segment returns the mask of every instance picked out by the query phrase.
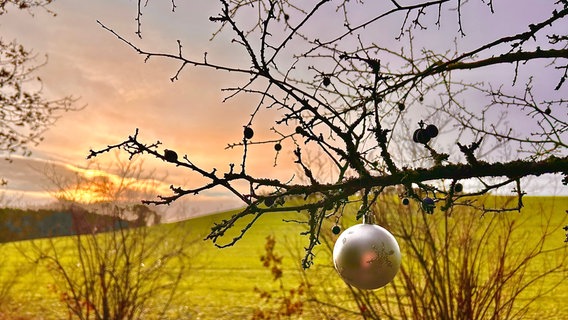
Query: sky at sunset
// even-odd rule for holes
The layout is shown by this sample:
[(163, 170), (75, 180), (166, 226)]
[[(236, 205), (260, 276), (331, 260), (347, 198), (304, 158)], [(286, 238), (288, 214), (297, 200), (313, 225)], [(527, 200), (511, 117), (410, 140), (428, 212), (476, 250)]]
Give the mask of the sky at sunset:
[[(207, 51), (209, 59), (217, 59), (246, 65), (245, 55), (235, 53), (235, 47), (225, 35), (211, 43), (209, 39), (216, 26), (208, 22), (209, 17), (215, 15), (219, 4), (215, 1), (178, 1), (176, 12), (172, 13), (170, 1), (150, 1), (143, 14), (143, 40), (136, 38), (136, 1), (98, 0), (57, 0), (47, 8), (58, 14), (54, 17), (43, 9), (35, 9), (32, 16), (27, 12), (13, 9), (0, 18), (0, 36), (5, 40), (17, 39), (21, 44), (37, 53), (39, 61), (47, 54), (49, 62), (38, 71), (44, 81), (44, 91), (49, 97), (57, 98), (69, 95), (79, 98), (76, 105), (85, 106), (84, 110), (64, 114), (54, 127), (45, 134), (45, 141), (33, 150), (32, 158), (13, 157), (13, 163), (0, 162), (0, 173), (10, 182), (3, 192), (11, 197), (18, 195), (16, 202), (20, 204), (50, 202), (53, 195), (45, 191), (52, 189), (45, 172), (49, 171), (71, 177), (76, 174), (83, 174), (89, 165), (85, 159), (90, 148), (99, 148), (119, 142), (139, 128), (141, 138), (148, 142), (160, 140), (165, 148), (177, 150), (181, 154), (188, 154), (194, 162), (208, 168), (226, 169), (228, 162), (240, 163), (241, 150), (225, 150), (226, 144), (241, 140), (243, 126), (247, 123), (257, 100), (246, 96), (241, 96), (228, 103), (221, 103), (226, 94), (219, 89), (230, 86), (241, 79), (229, 74), (187, 68), (175, 82), (169, 81), (180, 65), (172, 61), (153, 59), (147, 62), (97, 23), (97, 20), (137, 44), (154, 51), (177, 52), (176, 40), (180, 39), (187, 54), (196, 57)], [(464, 18), (466, 31), (493, 39), (513, 30), (515, 25), (512, 20), (522, 17), (538, 21), (550, 12), (550, 8), (542, 8), (533, 1), (512, 1), (495, 1), (496, 16), (492, 20), (493, 24), (480, 23), (476, 19), (474, 10)], [(211, 193), (189, 200), (190, 212), (203, 213), (234, 207), (237, 203), (222, 193)], [(181, 171), (151, 159), (146, 159), (148, 170), (157, 169), (156, 178), (159, 190), (166, 190), (170, 184), (185, 183), (190, 178)], [(274, 174), (274, 151), (269, 146), (255, 150), (249, 164), (259, 175)], [(253, 123), (260, 137), (273, 125), (270, 113), (264, 113)], [(319, 32), (333, 27), (333, 22), (322, 16), (312, 32)], [(396, 35), (397, 24), (393, 30), (385, 30), (385, 41), (396, 41), (389, 35)], [(445, 41), (443, 32), (427, 40), (432, 43)], [(288, 177), (293, 173), (292, 169), (282, 172), (281, 177)], [(113, 155), (105, 155), (100, 161), (111, 161)], [(542, 186), (535, 182), (533, 190), (542, 190)], [(555, 192), (555, 186), (549, 186), (548, 192)], [(506, 8), (503, 2), (516, 4)], [(509, 72), (504, 78), (512, 78)]]
[[(38, 61), (48, 54), (48, 64), (38, 71), (45, 83), (44, 93), (55, 98), (71, 95), (79, 98), (77, 105), (85, 105), (84, 110), (64, 114), (54, 127), (46, 133), (44, 143), (33, 149), (33, 156), (29, 160), (15, 156), (12, 163), (0, 163), (1, 171), (9, 182), (8, 189), (9, 194), (19, 194), (18, 203), (49, 201), (51, 195), (43, 191), (50, 189), (50, 182), (44, 178), (45, 172), (57, 167), (59, 172), (89, 166), (85, 159), (90, 148), (97, 148), (119, 142), (140, 127), (140, 136), (150, 142), (159, 140), (168, 148), (190, 154), (194, 161), (208, 167), (226, 167), (228, 158), (235, 157), (228, 162), (239, 162), (240, 151), (225, 151), (226, 144), (240, 138), (243, 126), (248, 120), (247, 113), (243, 114), (235, 106), (221, 105), (223, 95), (220, 91), (221, 86), (229, 84), (230, 79), (209, 73), (195, 72), (183, 74), (177, 82), (170, 81), (178, 66), (168, 61), (151, 61), (147, 63), (99, 25), (98, 20), (136, 41), (154, 48), (174, 49), (178, 38), (187, 41), (198, 52), (204, 52), (212, 29), (200, 28), (214, 12), (201, 7), (207, 1), (201, 1), (184, 11), (173, 14), (168, 6), (160, 8), (158, 2), (150, 5), (143, 21), (153, 28), (143, 29), (144, 38), (141, 42), (135, 35), (136, 27), (135, 21), (136, 3), (131, 1), (56, 1), (48, 8), (56, 13), (56, 18), (38, 8), (32, 16), (24, 11), (12, 10), (0, 20), (0, 28), (3, 39), (15, 39), (38, 54)], [(203, 195), (198, 203), (208, 202), (206, 210), (226, 209), (231, 203), (220, 196), (208, 201)], [(184, 176), (170, 168), (163, 182), (166, 187), (173, 183), (184, 183)], [(196, 22), (189, 28), (178, 19), (174, 26), (170, 24), (172, 16), (183, 15)], [(158, 167), (166, 169), (164, 165), (147, 159), (148, 170)], [(273, 159), (266, 159), (265, 167), (269, 167)], [(101, 161), (109, 160), (113, 157), (101, 157)], [(227, 54), (220, 50), (219, 56)], [(154, 10), (160, 14), (153, 15)]]

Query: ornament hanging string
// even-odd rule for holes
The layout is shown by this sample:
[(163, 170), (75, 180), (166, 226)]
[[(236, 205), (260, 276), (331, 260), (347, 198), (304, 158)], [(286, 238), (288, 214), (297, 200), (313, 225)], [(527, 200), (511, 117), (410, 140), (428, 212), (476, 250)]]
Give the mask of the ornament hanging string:
[(374, 190), (372, 199), (369, 198), (370, 189), (363, 189), (362, 194), (363, 192), (362, 199), (362, 204), (357, 214), (357, 220), (363, 218), (363, 223), (370, 223), (370, 224), (374, 223), (374, 212), (372, 208), (377, 201), (379, 195), (383, 191), (384, 187), (382, 187), (378, 190)]

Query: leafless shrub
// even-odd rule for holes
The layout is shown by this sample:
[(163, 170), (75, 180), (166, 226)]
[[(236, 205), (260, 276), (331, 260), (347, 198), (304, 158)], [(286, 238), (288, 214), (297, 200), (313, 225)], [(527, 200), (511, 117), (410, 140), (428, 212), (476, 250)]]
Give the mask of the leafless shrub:
[[(558, 241), (560, 225), (566, 223), (566, 219), (555, 217), (556, 207), (541, 204), (532, 207), (532, 212), (502, 214), (488, 213), (483, 216), (470, 207), (455, 208), (446, 214), (438, 212), (430, 216), (417, 208), (401, 205), (399, 198), (385, 197), (380, 199), (375, 207), (379, 224), (389, 229), (397, 239), (402, 250), (403, 260), (402, 266), (394, 282), (376, 291), (361, 290), (338, 282), (313, 283), (316, 278), (306, 273), (305, 278), (315, 290), (311, 294), (315, 307), (326, 317), (374, 319), (530, 319), (559, 317), (564, 310), (556, 304), (541, 304), (562, 291), (560, 287), (568, 274), (568, 249)], [(330, 232), (325, 232), (324, 243), (330, 254), (333, 247), (334, 237)], [(320, 266), (317, 272), (325, 274), (334, 272), (333, 268)], [(511, 197), (496, 198), (498, 202), (513, 201)]]

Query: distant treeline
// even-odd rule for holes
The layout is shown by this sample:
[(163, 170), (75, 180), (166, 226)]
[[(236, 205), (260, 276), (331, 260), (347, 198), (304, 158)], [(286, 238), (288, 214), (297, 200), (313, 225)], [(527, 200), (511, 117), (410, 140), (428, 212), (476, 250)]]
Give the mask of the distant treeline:
[(41, 238), (65, 236), (80, 234), (98, 233), (114, 230), (112, 229), (135, 227), (146, 224), (142, 221), (131, 221), (119, 218), (115, 216), (103, 215), (91, 212), (79, 206), (72, 206), (63, 210), (52, 210), (44, 209), (36, 210), (9, 208), (0, 208), (0, 243)]

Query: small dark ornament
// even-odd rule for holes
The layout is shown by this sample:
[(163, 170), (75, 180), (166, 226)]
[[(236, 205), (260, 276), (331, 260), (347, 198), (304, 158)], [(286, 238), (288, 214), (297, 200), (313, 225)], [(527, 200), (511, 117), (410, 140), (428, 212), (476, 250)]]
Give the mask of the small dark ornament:
[(408, 206), (410, 202), (408, 198), (403, 198), (402, 200), (402, 204), (406, 206), (407, 204)]
[(330, 78), (326, 76), (326, 77), (323, 78), (323, 85), (327, 87), (328, 86), (332, 83), (331, 82)]
[(244, 135), (245, 139), (250, 139), (254, 136), (254, 132), (253, 129), (247, 126), (247, 127), (244, 128)]
[(547, 107), (544, 112), (546, 115), (550, 115), (551, 113), (551, 109), (548, 107)]
[(454, 186), (454, 191), (455, 193), (459, 193), (463, 191), (463, 185), (460, 183), (456, 183)]
[(405, 104), (401, 102), (400, 102), (397, 104), (399, 111), (404, 111), (405, 109)]
[(171, 162), (177, 162), (178, 158), (178, 156), (176, 152), (172, 150), (166, 149), (164, 151), (164, 157), (166, 161)]
[(415, 130), (414, 134), (413, 135), (413, 141), (417, 143), (426, 144), (430, 141), (430, 137), (425, 129), (420, 129), (422, 128)]
[(301, 134), (305, 131), (304, 130), (301, 126), (297, 126), (295, 129), (295, 131), (297, 134)]
[(435, 203), (433, 199), (429, 197), (425, 197), (422, 202), (422, 209), (428, 214), (433, 214), (435, 206)]
[(287, 21), (289, 20), (290, 16), (288, 14), (284, 14), (284, 20)]
[(427, 126), (426, 126), (425, 130), (429, 138), (433, 138), (437, 136), (439, 132), (438, 128), (435, 125), (431, 124)]
[(264, 199), (264, 203), (267, 207), (271, 207), (275, 202), (275, 198), (271, 197)]
[(337, 225), (334, 225), (331, 230), (333, 234), (337, 235), (338, 234), (341, 232), (341, 227)]
[(282, 145), (279, 143), (275, 144), (274, 147), (275, 151), (281, 151), (282, 149)]
[(414, 131), (413, 136), (413, 141), (416, 143), (418, 143), (418, 140), (417, 135), (419, 130), (423, 130), (422, 129), (418, 129)]

